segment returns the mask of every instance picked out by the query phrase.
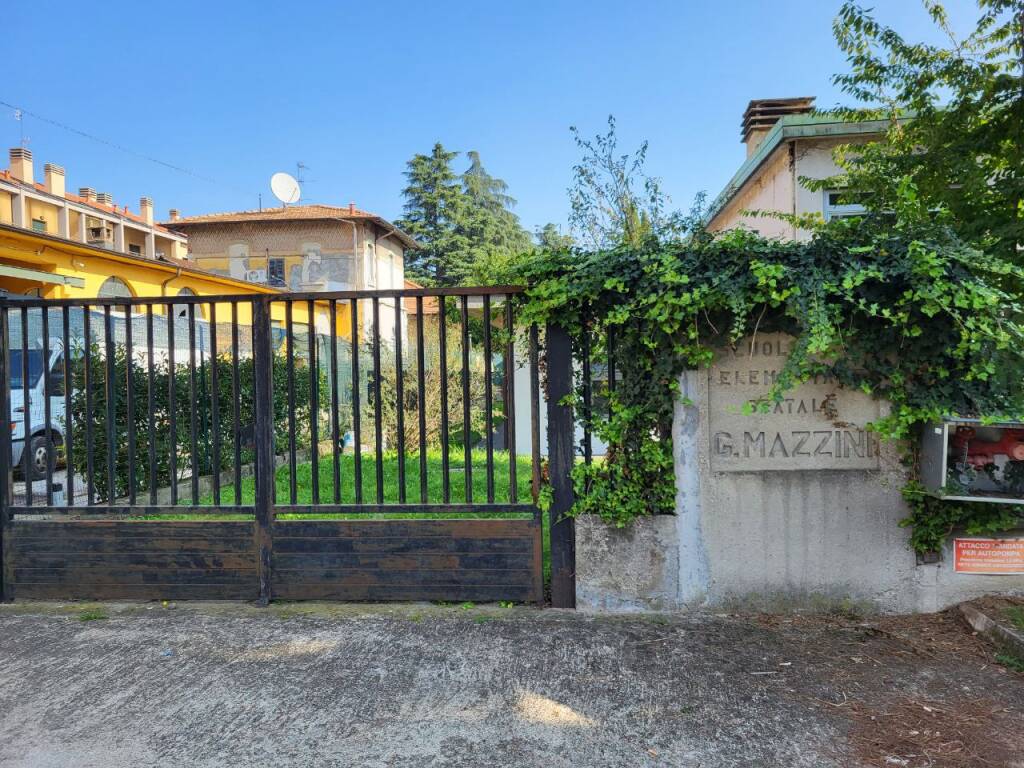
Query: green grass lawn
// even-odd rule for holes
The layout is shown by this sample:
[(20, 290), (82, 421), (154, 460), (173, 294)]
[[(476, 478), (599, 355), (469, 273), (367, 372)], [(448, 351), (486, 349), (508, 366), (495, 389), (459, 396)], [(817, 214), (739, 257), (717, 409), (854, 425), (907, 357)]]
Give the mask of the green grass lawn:
[[(475, 517), (498, 518), (521, 517), (521, 513), (499, 512), (482, 512), (466, 515), (441, 511), (405, 513), (353, 513), (277, 514), (278, 519), (430, 519)], [(442, 455), (440, 451), (427, 451), (427, 504), (443, 504), (443, 478)], [(472, 498), (474, 503), (487, 504), (487, 465), (485, 451), (473, 451), (471, 464)], [(382, 458), (384, 504), (399, 504), (398, 459), (396, 453), (385, 453)], [(504, 451), (494, 451), (494, 503), (509, 503), (509, 453)], [(450, 502), (460, 504), (466, 501), (464, 459), (461, 451), (449, 453)], [(340, 456), (340, 504), (355, 504), (355, 457), (351, 452)], [(406, 455), (406, 504), (420, 504), (420, 465), (418, 453)], [(318, 468), (320, 504), (334, 504), (333, 456), (320, 458)], [(296, 504), (313, 504), (312, 462), (302, 462), (296, 466)], [(517, 503), (531, 504), (531, 457), (518, 456), (516, 463)], [(377, 504), (377, 490), (374, 454), (362, 454), (363, 503)], [(286, 464), (276, 471), (276, 502), (281, 505), (290, 504), (290, 469)], [(543, 515), (543, 557), (545, 580), (550, 572), (548, 525), (547, 515)], [(241, 488), (242, 504), (251, 505), (255, 499), (255, 481), (252, 477), (243, 479)], [(247, 519), (237, 515), (163, 515), (160, 519)], [(234, 485), (228, 485), (221, 488), (222, 502), (234, 504)], [(213, 505), (212, 493), (200, 498), (201, 505)]]
[[(442, 455), (440, 451), (427, 451), (427, 504), (444, 504)], [(382, 455), (383, 504), (399, 504), (398, 456), (394, 453), (386, 453)], [(504, 451), (494, 451), (494, 503), (510, 503), (509, 454)], [(485, 451), (473, 451), (470, 475), (472, 483), (472, 503), (487, 504), (487, 467)], [(449, 455), (450, 502), (456, 504), (466, 503), (465, 466), (463, 454), (452, 451)], [(355, 504), (355, 456), (350, 452), (340, 456), (340, 504)], [(405, 467), (406, 504), (420, 504), (420, 461), (417, 453), (406, 454)], [(361, 460), (363, 503), (376, 504), (378, 499), (375, 462), (373, 453), (363, 453)], [(324, 504), (335, 503), (332, 456), (324, 456), (318, 461), (319, 501)], [(313, 504), (312, 462), (303, 462), (296, 466), (296, 504)], [(518, 503), (531, 504), (531, 457), (519, 456), (516, 462)], [(286, 464), (276, 471), (276, 500), (278, 504), (290, 504), (290, 470)], [(242, 504), (253, 504), (255, 497), (255, 480), (250, 477), (242, 481)], [(222, 487), (222, 501), (234, 503), (234, 486)], [(199, 503), (206, 505), (213, 503), (212, 494), (206, 494)]]

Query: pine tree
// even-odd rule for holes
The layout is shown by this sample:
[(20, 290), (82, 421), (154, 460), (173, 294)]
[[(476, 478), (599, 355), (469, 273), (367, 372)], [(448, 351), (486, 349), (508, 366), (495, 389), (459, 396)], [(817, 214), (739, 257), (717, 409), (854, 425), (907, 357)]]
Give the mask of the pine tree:
[(407, 164), (405, 175), (408, 183), (402, 193), (405, 198), (404, 217), (396, 223), (401, 228), (417, 239), (424, 247), (408, 252), (405, 268), (412, 278), (434, 285), (455, 285), (470, 266), (465, 261), (469, 245), (457, 224), (467, 208), (461, 179), (452, 171), (451, 163), (460, 153), (446, 150), (438, 141), (429, 155), (417, 154)]
[(562, 250), (573, 247), (576, 240), (569, 234), (563, 234), (557, 225), (552, 222), (550, 222), (536, 229), (534, 235), (537, 242), (540, 247), (550, 250)]
[(405, 217), (397, 224), (425, 244), (423, 249), (410, 252), (406, 267), (411, 275), (430, 284), (447, 285), (495, 282), (515, 259), (532, 248), (530, 237), (512, 210), (516, 202), (508, 193), (508, 184), (486, 172), (477, 151), (468, 152), (469, 168), (459, 177), (452, 171), (452, 163), (460, 153), (448, 151), (438, 142), (430, 155), (417, 155), (409, 161), (406, 176), (409, 182), (403, 193), (405, 197)]

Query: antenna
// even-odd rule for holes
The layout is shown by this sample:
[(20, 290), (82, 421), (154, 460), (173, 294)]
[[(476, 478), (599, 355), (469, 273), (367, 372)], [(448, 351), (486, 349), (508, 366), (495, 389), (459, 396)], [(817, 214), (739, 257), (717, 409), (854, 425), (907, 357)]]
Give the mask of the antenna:
[(22, 148), (26, 148), (30, 140), (30, 138), (24, 136), (24, 112), (20, 109), (14, 109), (14, 119), (19, 122), (20, 136), (20, 145)]
[(284, 205), (292, 204), (296, 202), (300, 199), (300, 188), (299, 183), (295, 178), (288, 174), (283, 172), (277, 172), (271, 177), (270, 184), (271, 190), (275, 196)]

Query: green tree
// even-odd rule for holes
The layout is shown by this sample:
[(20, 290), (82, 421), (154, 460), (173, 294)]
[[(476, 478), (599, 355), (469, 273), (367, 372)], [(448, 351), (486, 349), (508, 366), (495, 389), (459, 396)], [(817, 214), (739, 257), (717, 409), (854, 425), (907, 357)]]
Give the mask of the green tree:
[(489, 174), (476, 151), (466, 153), (471, 165), (458, 176), (451, 166), (460, 153), (447, 150), (438, 142), (430, 155), (417, 155), (409, 161), (406, 176), (409, 182), (403, 193), (405, 197), (405, 217), (397, 223), (424, 244), (424, 249), (411, 253), (407, 266), (411, 275), (432, 284), (444, 285), (489, 282), (506, 273), (519, 254), (531, 249), (530, 237), (512, 210), (516, 202), (509, 194), (506, 182)]
[(652, 235), (661, 239), (673, 239), (678, 233), (678, 214), (668, 210), (669, 198), (662, 192), (659, 179), (646, 175), (644, 170), (648, 145), (646, 141), (633, 153), (619, 153), (615, 118), (609, 115), (607, 133), (585, 140), (574, 126), (570, 128), (576, 144), (584, 155), (573, 168), (573, 184), (568, 190), (571, 208), (570, 223), (573, 231), (585, 247), (598, 249), (623, 245), (637, 247)]
[(407, 163), (404, 215), (396, 224), (421, 242), (423, 247), (409, 253), (405, 267), (411, 276), (429, 284), (444, 285), (457, 284), (462, 276), (468, 272), (469, 244), (459, 224), (467, 206), (461, 180), (450, 166), (459, 153), (446, 150), (439, 141), (434, 146), (430, 154), (417, 154)]
[(833, 81), (864, 106), (836, 109), (834, 113), (846, 120), (889, 120), (884, 139), (841, 149), (837, 156), (845, 175), (823, 183), (844, 182), (872, 211), (889, 215), (900, 208), (901, 186), (916, 188), (921, 203), (914, 208), (923, 216), (952, 226), (963, 239), (985, 249), (1019, 261), (1018, 248), (1024, 239), (1024, 0), (977, 0), (981, 15), (973, 31), (961, 40), (952, 30), (944, 7), (934, 0), (925, 0), (926, 9), (949, 41), (941, 46), (910, 42), (852, 1), (844, 3), (834, 23), (834, 35), (850, 66), (850, 72), (836, 76)]
[(463, 234), (470, 244), (472, 265), (468, 275), (471, 281), (480, 284), (499, 281), (506, 274), (520, 256), (531, 249), (532, 245), (529, 233), (524, 229), (513, 209), (517, 201), (509, 194), (506, 182), (489, 174), (483, 165), (478, 152), (468, 151), (470, 166), (462, 175), (463, 188), (467, 203), (460, 226)]
[(535, 231), (534, 236), (539, 247), (555, 251), (562, 250), (572, 247), (575, 243), (575, 239), (569, 234), (563, 234), (555, 223), (549, 222), (542, 227), (538, 227)]

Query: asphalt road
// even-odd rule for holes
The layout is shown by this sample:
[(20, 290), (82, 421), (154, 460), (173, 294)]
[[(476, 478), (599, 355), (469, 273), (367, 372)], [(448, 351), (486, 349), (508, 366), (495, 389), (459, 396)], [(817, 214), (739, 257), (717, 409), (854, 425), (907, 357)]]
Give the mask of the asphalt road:
[[(871, 629), (856, 620), (797, 621), (731, 616), (597, 618), (555, 611), (497, 607), (276, 605), (267, 610), (243, 605), (126, 605), (98, 607), (13, 604), (0, 609), (0, 766), (28, 768), (111, 766), (568, 766), (882, 766), (863, 751), (864, 711), (885, 712), (904, 700), (950, 709), (960, 701), (993, 701), (986, 740), (1015, 739), (1024, 709), (1024, 678), (989, 662), (964, 630), (966, 652), (929, 645), (942, 635), (931, 628), (905, 643), (899, 638), (915, 629)], [(945, 627), (955, 646), (961, 629)]]

